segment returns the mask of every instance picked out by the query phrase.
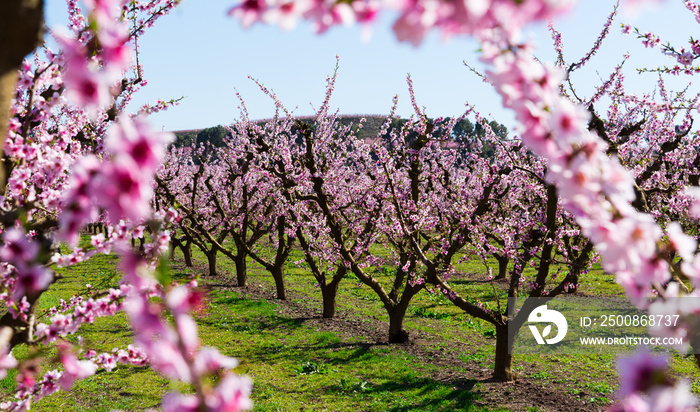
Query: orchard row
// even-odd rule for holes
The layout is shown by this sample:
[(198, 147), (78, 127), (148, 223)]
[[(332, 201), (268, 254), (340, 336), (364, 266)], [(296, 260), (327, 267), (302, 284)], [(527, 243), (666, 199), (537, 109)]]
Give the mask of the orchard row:
[[(265, 123), (249, 120), (241, 100), (242, 118), (229, 128), (229, 136), (217, 145), (172, 148), (157, 175), (156, 203), (159, 208), (175, 207), (180, 215), (172, 240), (189, 261), (193, 244), (207, 257), (210, 274), (216, 274), (216, 259), (222, 254), (235, 262), (238, 286), (246, 286), (246, 258), (251, 257), (274, 277), (277, 299), (286, 299), (284, 269), (290, 254), (295, 246), (303, 252), (305, 266), (319, 287), (323, 300), (322, 317), (334, 317), (338, 284), (350, 274), (375, 292), (389, 318), (388, 342), (406, 342), (409, 334), (403, 328), (404, 317), (413, 297), (427, 288), (440, 292), (467, 314), (491, 323), (497, 332), (495, 378), (506, 381), (514, 379), (508, 345), (508, 326), (518, 328), (525, 322), (535, 300), (525, 301), (519, 315), (508, 317), (509, 298), (549, 298), (575, 291), (596, 258), (592, 242), (585, 237), (571, 214), (564, 209), (557, 188), (547, 181), (548, 163), (525, 148), (519, 138), (496, 134), (485, 120), (471, 110), (458, 119), (430, 119), (418, 108), (409, 77), (408, 87), (416, 113), (407, 123), (388, 116), (377, 136), (358, 138), (362, 125), (344, 125), (328, 109), (338, 70), (328, 81), (326, 97), (313, 118), (298, 120), (262, 84), (260, 88), (276, 102), (279, 116)], [(698, 178), (689, 169), (672, 167), (667, 156), (672, 153), (678, 163), (700, 162), (686, 124), (680, 128), (666, 119), (640, 119), (641, 107), (605, 124), (591, 108), (589, 127), (612, 141), (610, 152), (637, 172), (638, 209), (663, 216), (663, 224), (681, 220), (694, 229), (677, 182)], [(472, 258), (484, 263), (484, 279), (507, 279), (507, 293), (501, 296), (496, 309), (479, 301), (468, 289), (459, 293), (449, 284), (458, 262)], [(471, 114), (484, 132), (457, 143), (453, 132), (454, 124)], [(667, 139), (649, 151), (650, 134), (658, 135), (660, 126), (668, 130)], [(486, 262), (498, 262), (497, 273), (493, 273)], [(491, 148), (490, 156), (484, 156), (484, 147)]]
[[(299, 248), (323, 295), (323, 316), (333, 316), (338, 282), (350, 274), (373, 289), (390, 317), (389, 340), (399, 342), (408, 339), (401, 323), (412, 298), (429, 287), (442, 293), (465, 313), (493, 324), (497, 337), (495, 377), (505, 381), (513, 379), (505, 329), (522, 324), (525, 318), (483, 305), (467, 290), (453, 288), (455, 267), (464, 258), (499, 262), (496, 277), (505, 277), (508, 297), (552, 299), (586, 281), (586, 272), (595, 260), (620, 283), (633, 304), (650, 312), (679, 315), (679, 321), (663, 334), (683, 337), (700, 353), (699, 307), (673, 305), (667, 298), (698, 295), (700, 280), (697, 221), (700, 216), (700, 152), (693, 123), (699, 100), (689, 89), (668, 90), (664, 76), (696, 74), (700, 47), (692, 37), (686, 46), (662, 45), (657, 34), (622, 27), (649, 48), (659, 46), (672, 65), (643, 69), (660, 75), (649, 94), (628, 93), (622, 63), (610, 67), (609, 76), (594, 90), (575, 89), (570, 75), (589, 64), (612, 27), (616, 6), (591, 49), (578, 60), (566, 63), (560, 34), (551, 27), (557, 59), (552, 65), (536, 60), (532, 41), (522, 39), (521, 27), (565, 12), (571, 2), (558, 0), (274, 1), (246, 0), (229, 11), (247, 27), (260, 20), (291, 28), (298, 18), (310, 19), (320, 33), (340, 23), (373, 24), (382, 8), (398, 8), (399, 16), (393, 27), (398, 39), (419, 45), (429, 30), (440, 29), (446, 36), (469, 35), (479, 40), (484, 80), (491, 84), (520, 125), (517, 137), (493, 133), (478, 114), (470, 112), (486, 133), (458, 148), (449, 139), (457, 119), (429, 119), (410, 92), (416, 115), (404, 126), (392, 121), (394, 109), (375, 139), (359, 139), (353, 127), (341, 125), (329, 109), (336, 76), (330, 76), (325, 98), (311, 122), (295, 119), (273, 93), (260, 86), (277, 104), (277, 115), (266, 123), (251, 122), (241, 101), (242, 117), (223, 146), (166, 149), (173, 135), (154, 132), (145, 117), (178, 103), (161, 101), (132, 110), (129, 106), (135, 93), (146, 84), (136, 50), (139, 37), (178, 4), (177, 0), (82, 0), (67, 0), (69, 27), (51, 31), (61, 51), (54, 51), (42, 44), (43, 1), (0, 2), (0, 136), (4, 160), (0, 168), (2, 243), (0, 250), (0, 297), (7, 309), (0, 319), (0, 375), (16, 368), (18, 385), (15, 397), (0, 404), (3, 410), (25, 411), (37, 399), (121, 363), (146, 364), (171, 379), (191, 384), (194, 394), (167, 393), (162, 402), (164, 411), (249, 410), (251, 381), (232, 372), (238, 362), (199, 342), (191, 311), (200, 299), (194, 279), (182, 285), (169, 279), (159, 263), (172, 242), (187, 253), (192, 244), (206, 252), (213, 272), (218, 253), (236, 261), (238, 284), (244, 285), (248, 255), (274, 276), (278, 298), (286, 298), (283, 269), (293, 247)], [(686, 411), (695, 406), (688, 384), (668, 376), (667, 361), (644, 352), (618, 361), (622, 376), (617, 411)], [(38, 314), (42, 294), (61, 278), (50, 268), (80, 263), (98, 253), (118, 252), (123, 279), (109, 290), (91, 290)], [(135, 345), (101, 354), (70, 337), (84, 324), (123, 311), (130, 316)], [(90, 246), (79, 247), (80, 231), (99, 220), (112, 228), (92, 237)], [(37, 350), (37, 356), (17, 360), (11, 350), (21, 344)], [(129, 243), (150, 230), (150, 241), (138, 250)], [(698, 22), (700, 7), (690, 0), (683, 3)], [(44, 370), (48, 362), (52, 352), (62, 369)], [(481, 156), (486, 146), (493, 156)]]

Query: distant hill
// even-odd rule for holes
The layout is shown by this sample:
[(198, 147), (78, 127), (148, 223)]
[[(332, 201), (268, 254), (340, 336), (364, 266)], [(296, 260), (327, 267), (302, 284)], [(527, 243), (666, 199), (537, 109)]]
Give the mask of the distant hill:
[[(363, 139), (376, 137), (387, 117), (387, 115), (366, 114), (353, 114), (351, 115), (341, 115), (339, 118), (339, 123), (344, 126), (352, 125), (356, 126), (360, 124), (360, 120), (364, 117), (365, 121), (362, 128), (357, 134), (357, 136)], [(304, 116), (296, 118), (304, 122), (312, 122), (314, 118), (313, 116)], [(352, 128), (357, 132), (357, 127)]]
[[(173, 131), (176, 137), (174, 144), (176, 147), (187, 146), (192, 146), (198, 142), (211, 141), (216, 145), (225, 135), (225, 128), (221, 125), (204, 129), (194, 129)], [(373, 114), (367, 115), (353, 114), (351, 115), (342, 115), (339, 119), (340, 124), (346, 126), (351, 124), (358, 125), (362, 117), (366, 119), (362, 128), (357, 135), (362, 138), (374, 137), (379, 133), (381, 126), (386, 119), (386, 115), (379, 115)], [(315, 118), (312, 116), (301, 116), (296, 119), (306, 122), (310, 122)], [(263, 123), (273, 119), (263, 119), (255, 122)]]
[(189, 146), (193, 146), (196, 141), (197, 134), (204, 129), (190, 129), (188, 130), (184, 130), (174, 131), (175, 140), (172, 144), (176, 147)]
[[(468, 151), (481, 151), (483, 156), (492, 157), (494, 149), (490, 144), (484, 144), (473, 138), (484, 136), (485, 130), (481, 123), (474, 124), (468, 119), (462, 119), (454, 125), (451, 135), (443, 144), (452, 147), (462, 147)], [(198, 143), (209, 142), (216, 146), (222, 146), (225, 138), (228, 133), (224, 126), (219, 125), (211, 128), (183, 130), (172, 132), (177, 136), (173, 146), (179, 147), (184, 146), (193, 146)], [(353, 125), (353, 129), (357, 132), (357, 136), (363, 139), (373, 139), (378, 135), (382, 125), (386, 119), (386, 115), (366, 114), (339, 115), (339, 123), (344, 126)], [(495, 133), (502, 138), (506, 138), (508, 134), (507, 128), (493, 120), (487, 123)], [(403, 127), (409, 119), (393, 119), (390, 126), (390, 130)], [(302, 116), (296, 118), (304, 123), (312, 123), (315, 116)], [(362, 128), (358, 130), (357, 126), (362, 118), (366, 119)], [(255, 122), (262, 124), (273, 119), (262, 119)], [(428, 119), (431, 124), (433, 119)], [(408, 139), (412, 138), (410, 133)]]

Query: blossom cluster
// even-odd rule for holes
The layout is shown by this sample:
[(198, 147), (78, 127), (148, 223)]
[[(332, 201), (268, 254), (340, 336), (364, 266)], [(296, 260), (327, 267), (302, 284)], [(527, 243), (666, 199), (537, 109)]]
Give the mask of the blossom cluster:
[[(231, 370), (238, 365), (237, 360), (223, 355), (214, 347), (200, 347), (196, 324), (189, 312), (199, 309), (203, 297), (200, 292), (192, 289), (197, 286), (196, 280), (184, 285), (177, 285), (165, 293), (154, 290), (149, 293), (132, 293), (125, 303), (124, 308), (129, 315), (136, 336), (135, 341), (148, 357), (149, 364), (157, 371), (173, 379), (193, 383), (197, 389), (197, 395), (185, 395), (172, 392), (163, 397), (163, 411), (196, 411), (204, 409), (212, 411), (237, 411), (250, 409), (252, 404), (249, 398), (252, 384), (249, 378), (235, 375)], [(205, 378), (211, 375), (217, 375), (219, 380), (216, 386), (212, 387)], [(163, 299), (162, 304), (148, 300), (153, 293)], [(173, 326), (163, 319), (166, 312), (173, 317)]]
[[(2, 410), (28, 410), (32, 402), (61, 388), (69, 389), (75, 381), (93, 375), (98, 369), (113, 370), (117, 363), (148, 365), (167, 371), (167, 359), (148, 352), (160, 337), (147, 329), (171, 330), (169, 337), (190, 339), (186, 351), (178, 346), (177, 352), (188, 358), (199, 346), (195, 330), (171, 328), (165, 320), (141, 325), (139, 345), (102, 353), (82, 349), (82, 339), (74, 339), (81, 326), (104, 316), (112, 316), (138, 300), (156, 296), (167, 301), (172, 288), (165, 279), (155, 279), (154, 272), (171, 239), (168, 228), (177, 218), (177, 212), (166, 207), (161, 214), (152, 212), (153, 178), (173, 135), (152, 131), (145, 116), (177, 103), (159, 101), (153, 106), (142, 107), (137, 115), (126, 114), (133, 95), (146, 83), (132, 45), (145, 30), (179, 3), (175, 0), (84, 0), (85, 14), (75, 0), (68, 0), (69, 29), (51, 28), (51, 33), (60, 47), (58, 53), (43, 46), (21, 64), (9, 111), (10, 117), (3, 147), (5, 162), (0, 182), (5, 189), (1, 200), (2, 240), (0, 247), (0, 298), (16, 320), (2, 326), (0, 336), (0, 375), (12, 368), (17, 369), (18, 390), (14, 401), (0, 403)], [(119, 253), (124, 274), (119, 286), (100, 292), (88, 285), (86, 295), (76, 295), (40, 315), (35, 312), (42, 294), (57, 278), (51, 269), (80, 263), (99, 253)], [(188, 381), (196, 385), (213, 410), (240, 410), (249, 407), (250, 382), (228, 371), (236, 362), (203, 349)], [(18, 343), (57, 349), (56, 360), (63, 368), (37, 376), (43, 361), (40, 357), (17, 361), (10, 352)], [(76, 248), (82, 229), (99, 221), (106, 231), (92, 236), (89, 247)], [(201, 383), (221, 372), (221, 394)], [(186, 313), (191, 307), (183, 304), (177, 318), (179, 323), (193, 323)], [(142, 241), (138, 251), (128, 245), (133, 238)], [(61, 240), (69, 244), (69, 251), (62, 250)], [(168, 309), (158, 316), (171, 316)], [(134, 308), (150, 307), (134, 304)], [(145, 232), (151, 235), (147, 243)]]
[(446, 37), (463, 34), (478, 35), (495, 27), (511, 28), (514, 36), (519, 28), (531, 21), (544, 20), (568, 9), (574, 3), (569, 0), (543, 1), (539, 0), (528, 0), (516, 2), (511, 0), (479, 0), (457, 1), (421, 0), (381, 1), (376, 0), (334, 1), (329, 2), (317, 0), (301, 1), (272, 0), (246, 0), (230, 9), (229, 14), (239, 19), (244, 27), (249, 27), (258, 21), (270, 24), (275, 24), (285, 29), (293, 29), (299, 19), (311, 20), (316, 33), (323, 33), (335, 25), (348, 25), (354, 23), (369, 24), (377, 22), (379, 13), (383, 8), (398, 10), (399, 16), (392, 26), (397, 39), (419, 45), (430, 30), (439, 28)]
[(75, 381), (92, 376), (101, 369), (108, 372), (113, 370), (117, 367), (117, 363), (128, 365), (141, 366), (147, 364), (147, 359), (143, 351), (131, 345), (124, 349), (113, 348), (112, 353), (102, 353), (98, 354), (92, 350), (85, 352), (81, 359), (75, 354), (67, 342), (63, 341), (59, 343), (58, 360), (63, 366), (63, 371), (55, 369), (45, 372), (39, 379), (37, 375), (38, 371), (35, 365), (24, 365), (18, 372), (18, 389), (15, 395), (15, 400), (0, 402), (0, 410), (17, 411), (23, 411), (30, 410), (32, 403), (52, 394), (60, 389), (69, 390)]
[(96, 156), (83, 156), (76, 165), (69, 184), (70, 190), (64, 201), (66, 206), (59, 218), (61, 225), (61, 237), (74, 245), (78, 239), (78, 230), (88, 223), (96, 219), (99, 209), (106, 211), (108, 220), (115, 223), (124, 217), (133, 222), (141, 222), (149, 216), (152, 193), (152, 177), (164, 155), (166, 145), (174, 139), (171, 134), (153, 132), (144, 120), (123, 116), (109, 128), (105, 143), (108, 160), (100, 162)]

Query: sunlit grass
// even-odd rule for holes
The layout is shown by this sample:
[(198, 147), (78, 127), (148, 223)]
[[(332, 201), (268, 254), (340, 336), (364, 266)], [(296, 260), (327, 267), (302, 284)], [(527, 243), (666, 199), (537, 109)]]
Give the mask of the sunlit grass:
[[(465, 315), (440, 293), (419, 293), (409, 308), (404, 326), (413, 338), (422, 339), (427, 350), (437, 353), (449, 353), (457, 360), (449, 369), (462, 379), (443, 381), (434, 378), (441, 368), (424, 358), (417, 358), (399, 347), (376, 342), (365, 336), (319, 330), (305, 318), (286, 315), (278, 301), (250, 297), (233, 288), (215, 286), (225, 282), (202, 276), (199, 282), (208, 286), (208, 307), (196, 316), (202, 344), (217, 347), (226, 355), (238, 358), (241, 363), (236, 372), (248, 374), (254, 381), (253, 399), (256, 411), (358, 411), (494, 411), (507, 410), (495, 405), (483, 405), (482, 392), (485, 383), (470, 378), (475, 370), (490, 370), (493, 366), (495, 340), (492, 325)], [(157, 408), (164, 393), (172, 389), (189, 390), (186, 385), (171, 383), (148, 368), (119, 365), (112, 373), (103, 372), (76, 383), (70, 392), (60, 392), (36, 403), (32, 409), (42, 411), (75, 411), (141, 410)], [(617, 388), (614, 355), (586, 356), (579, 355), (553, 356), (516, 354), (514, 364), (515, 373), (551, 390), (601, 406), (611, 401)], [(95, 288), (115, 287), (120, 277), (115, 256), (96, 256), (87, 262), (58, 271), (63, 276), (42, 299), (39, 313), (76, 293), (84, 293), (88, 282)], [(371, 289), (349, 276), (340, 283), (337, 315), (376, 331), (381, 336), (388, 334), (388, 318), (382, 304)], [(131, 343), (132, 336), (127, 317), (121, 314), (84, 326), (79, 333), (88, 349), (110, 352)], [(321, 297), (315, 281), (303, 264), (298, 267), (290, 263), (285, 268), (289, 300), (321, 316)], [(462, 275), (454, 284), (459, 293), (492, 304), (495, 293), (502, 298), (500, 287), (484, 280), (484, 264), (467, 262), (457, 269)], [(595, 269), (581, 280), (581, 293), (592, 296), (620, 295), (619, 286), (600, 270)], [(672, 364), (675, 374), (690, 381), (694, 393), (700, 393), (700, 375), (692, 357), (674, 356)], [(274, 283), (270, 274), (254, 262), (248, 261), (249, 283), (272, 292)], [(4, 401), (13, 393), (15, 372), (11, 371), (0, 383)], [(220, 255), (219, 272), (235, 280), (235, 265)], [(177, 266), (173, 273), (175, 278), (206, 274)], [(13, 351), (18, 360), (30, 356), (27, 347), (21, 345)], [(301, 260), (302, 254), (294, 250), (289, 262)], [(206, 262), (202, 254), (193, 249), (195, 261)], [(390, 277), (387, 273), (375, 275), (387, 285)], [(45, 370), (57, 367), (56, 363), (48, 363)]]

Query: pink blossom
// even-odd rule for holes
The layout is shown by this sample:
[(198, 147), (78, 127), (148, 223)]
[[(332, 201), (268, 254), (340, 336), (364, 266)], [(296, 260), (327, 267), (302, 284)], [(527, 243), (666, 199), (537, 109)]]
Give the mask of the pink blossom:
[(637, 393), (633, 393), (614, 405), (608, 409), (608, 412), (653, 412), (649, 403), (647, 399), (645, 399)]
[(305, 17), (313, 20), (313, 29), (319, 34), (321, 34), (328, 30), (332, 26), (340, 24), (347, 25), (354, 23), (355, 17), (353, 10), (349, 4), (340, 2), (333, 4), (330, 7), (327, 3), (317, 0), (313, 0), (311, 6), (304, 14)]
[(440, 2), (433, 0), (406, 0), (404, 4), (405, 5), (400, 16), (395, 22), (392, 28), (396, 36), (399, 41), (407, 41), (416, 46), (420, 45), (428, 31), (438, 20), (438, 10), (440, 6)]
[(696, 40), (691, 40), (690, 44), (691, 46), (692, 51), (697, 55), (700, 55), (700, 41)]
[(580, 106), (564, 101), (552, 108), (551, 115), (549, 118), (549, 125), (551, 129), (555, 134), (555, 138), (564, 142), (571, 142), (582, 134), (582, 131), (586, 130), (589, 114)]
[(111, 246), (106, 242), (105, 238), (104, 233), (99, 233), (99, 234), (91, 236), (91, 244), (95, 249), (97, 253), (101, 253), (108, 254), (111, 250)]
[(685, 261), (681, 264), (681, 268), (683, 272), (688, 276), (695, 287), (696, 288), (700, 287), (700, 256), (694, 256), (693, 260), (689, 261)]
[(149, 125), (144, 119), (138, 118), (132, 120), (126, 116), (122, 116), (118, 121), (112, 125), (108, 131), (106, 139), (106, 149), (118, 158), (124, 155), (132, 159), (138, 169), (145, 172), (150, 171), (155, 171), (156, 167), (161, 163), (164, 157), (167, 145), (174, 140), (174, 136), (170, 133), (161, 133), (152, 131)]
[(95, 190), (100, 206), (105, 209), (111, 222), (115, 222), (123, 218), (127, 218), (132, 221), (139, 221), (147, 217), (150, 212), (150, 197), (152, 193), (151, 183), (144, 174), (140, 172), (138, 166), (131, 158), (124, 156), (119, 156), (112, 162), (104, 164), (102, 170), (99, 181), (95, 184)]
[(251, 409), (253, 405), (249, 397), (251, 392), (252, 382), (248, 377), (236, 375), (232, 373), (227, 373), (219, 382), (218, 386), (215, 388), (214, 393), (206, 398), (207, 407), (213, 412), (233, 412), (247, 410)]
[(194, 310), (198, 310), (202, 303), (203, 299), (200, 292), (191, 290), (188, 286), (179, 285), (170, 290), (166, 298), (166, 304), (171, 311), (176, 314), (184, 314)]
[(193, 318), (188, 314), (177, 314), (175, 317), (176, 328), (181, 344), (188, 353), (192, 353), (196, 350), (200, 343), (197, 331), (197, 325)]
[(352, 3), (352, 6), (357, 22), (367, 24), (372, 23), (376, 21), (380, 10), (380, 6), (378, 2), (373, 0), (367, 1), (357, 1)]
[(108, 372), (113, 370), (117, 365), (115, 357), (111, 355), (106, 353), (99, 354), (96, 360), (99, 365)]
[(6, 230), (3, 235), (4, 244), (0, 249), (0, 260), (17, 264), (26, 264), (31, 262), (35, 259), (38, 252), (38, 244), (26, 238), (25, 230), (13, 227)]
[(56, 370), (46, 372), (43, 377), (40, 383), (40, 396), (47, 396), (52, 394), (57, 391), (59, 387), (58, 383), (61, 377), (61, 373)]
[(257, 21), (261, 21), (264, 13), (267, 9), (267, 6), (265, 0), (244, 0), (241, 4), (230, 9), (228, 13), (231, 16), (240, 18), (241, 24), (244, 28), (248, 28)]
[(697, 247), (697, 241), (684, 233), (681, 225), (677, 222), (672, 222), (666, 227), (666, 231), (669, 241), (669, 246), (686, 262), (691, 262), (695, 251)]
[(639, 350), (635, 354), (625, 357), (619, 357), (617, 361), (617, 368), (620, 378), (620, 386), (618, 392), (618, 397), (623, 398), (637, 392), (644, 392), (657, 385), (665, 385), (668, 381), (666, 375), (668, 367), (668, 358), (665, 356), (654, 356), (645, 350)]
[(7, 370), (15, 368), (17, 365), (17, 360), (13, 357), (11, 353), (4, 353), (7, 351), (3, 350), (0, 354), (0, 379), (4, 378), (7, 374)]
[(139, 239), (144, 237), (144, 227), (142, 226), (137, 226), (133, 228), (131, 233), (133, 239)]
[(164, 216), (164, 220), (169, 223), (177, 223), (180, 219), (179, 213), (174, 208), (170, 207), (166, 212)]
[(199, 376), (203, 376), (208, 373), (215, 372), (223, 368), (228, 370), (233, 369), (238, 366), (238, 361), (233, 358), (227, 357), (221, 354), (218, 349), (210, 347), (203, 347), (198, 352), (194, 362), (194, 370)]
[(163, 412), (196, 412), (200, 411), (199, 404), (199, 398), (195, 395), (186, 395), (170, 392), (163, 397), (162, 406)]
[(189, 366), (178, 346), (173, 342), (161, 338), (155, 339), (149, 340), (139, 338), (138, 343), (145, 351), (148, 355), (150, 365), (159, 372), (173, 379), (177, 379), (186, 382), (192, 382), (193, 377)]
[(694, 186), (686, 188), (686, 194), (690, 196), (693, 199), (691, 205), (690, 209), (690, 213), (694, 218), (700, 218), (700, 187)]
[(98, 24), (105, 25), (111, 25), (120, 18), (121, 7), (127, 0), (83, 0), (88, 9), (92, 10), (92, 17), (94, 17)]
[(42, 265), (33, 265), (31, 266), (23, 266), (19, 268), (13, 296), (15, 300), (19, 300), (22, 296), (29, 295), (33, 295), (44, 290), (49, 286), (53, 279), (53, 273)]
[(64, 390), (68, 390), (73, 384), (75, 380), (85, 378), (94, 375), (98, 367), (92, 360), (79, 360), (72, 352), (66, 351), (60, 356), (60, 360), (64, 367), (64, 370), (59, 382), (61, 386)]
[[(596, 248), (604, 257), (604, 263), (606, 270), (613, 273), (638, 268), (646, 261), (655, 255), (656, 247), (656, 241), (661, 238), (662, 231), (649, 215), (644, 215), (633, 218), (623, 218), (613, 223), (606, 224), (610, 228), (596, 231), (590, 235), (596, 244)], [(658, 279), (663, 281), (666, 279)]]
[(62, 47), (66, 67), (63, 77), (63, 81), (67, 88), (66, 93), (68, 97), (74, 104), (84, 107), (86, 111), (91, 117), (95, 117), (98, 109), (107, 107), (113, 101), (109, 88), (116, 79), (112, 74), (97, 70), (98, 62), (87, 58), (87, 52), (82, 44), (63, 31), (58, 30), (53, 33), (55, 38)]
[(263, 20), (267, 23), (276, 25), (285, 30), (291, 30), (296, 26), (297, 22), (307, 11), (311, 5), (311, 1), (289, 1), (279, 2), (276, 6), (269, 9), (263, 14)]
[[(145, 301), (145, 296), (131, 296), (124, 307), (131, 319), (137, 337), (136, 342), (148, 356), (151, 367), (170, 377), (188, 382), (192, 381), (192, 376), (190, 368), (184, 354), (180, 350), (178, 343), (179, 335), (175, 330), (166, 325), (161, 317), (162, 309), (158, 304)], [(197, 339), (195, 325), (194, 336), (180, 336), (186, 339), (185, 344), (192, 350), (191, 341)], [(193, 333), (188, 327), (183, 327), (179, 332)], [(183, 323), (181, 319), (177, 319), (177, 323)]]
[(656, 412), (691, 412), (696, 411), (697, 401), (691, 392), (689, 382), (681, 381), (672, 386), (661, 386), (650, 391), (650, 410)]
[(685, 51), (678, 55), (677, 59), (680, 64), (687, 66), (692, 65), (693, 62), (696, 56), (692, 53), (694, 52), (687, 51)]
[(129, 284), (138, 290), (142, 290), (152, 288), (157, 283), (154, 277), (148, 262), (141, 256), (132, 252), (127, 252), (123, 254), (120, 267), (124, 274), (124, 278)]
[(121, 75), (121, 70), (127, 68), (131, 62), (131, 50), (127, 43), (129, 34), (128, 29), (124, 25), (118, 24), (98, 31), (98, 36), (102, 49), (100, 55), (105, 66), (105, 72), (110, 79), (113, 76)]

